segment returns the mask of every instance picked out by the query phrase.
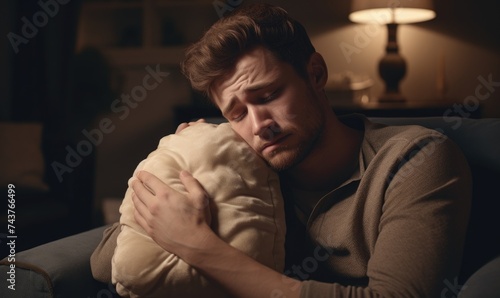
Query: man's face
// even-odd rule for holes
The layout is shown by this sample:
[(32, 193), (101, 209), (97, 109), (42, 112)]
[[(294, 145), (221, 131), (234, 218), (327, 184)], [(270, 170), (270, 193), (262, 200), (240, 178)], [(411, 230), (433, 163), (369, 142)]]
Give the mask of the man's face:
[(324, 115), (316, 92), (306, 80), (298, 75), (292, 66), (277, 59), (271, 52), (259, 46), (243, 56), (237, 61), (234, 70), (216, 82), (212, 90), (212, 96), (225, 117), (230, 123), (233, 129), (237, 133), (262, 157), (266, 160), (271, 167), (278, 171), (289, 169), (304, 159), (311, 150), (323, 129), (324, 123)]

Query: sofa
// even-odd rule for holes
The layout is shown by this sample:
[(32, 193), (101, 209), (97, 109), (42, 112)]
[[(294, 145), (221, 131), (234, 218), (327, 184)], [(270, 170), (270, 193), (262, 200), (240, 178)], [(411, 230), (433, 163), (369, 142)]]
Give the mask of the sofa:
[[(500, 225), (500, 218), (497, 207), (500, 200), (498, 193), (498, 183), (500, 183), (500, 119), (473, 119), (445, 117), (423, 117), (419, 118), (372, 118), (372, 121), (392, 125), (402, 125), (415, 124), (438, 130), (456, 142), (463, 151), (469, 163), (473, 178), (473, 199), (467, 237), (465, 245), (461, 272), (459, 278), (453, 281), (444, 281), (441, 297), (478, 297), (498, 297), (500, 290), (498, 279), (500, 275), (500, 234), (497, 229)], [(102, 238), (105, 226), (97, 228), (32, 248), (15, 254), (15, 263), (8, 256), (0, 262), (2, 277), (0, 281), (0, 297), (118, 297), (113, 285), (100, 283), (92, 278), (90, 267), (90, 256)], [(16, 291), (10, 289), (13, 284)]]

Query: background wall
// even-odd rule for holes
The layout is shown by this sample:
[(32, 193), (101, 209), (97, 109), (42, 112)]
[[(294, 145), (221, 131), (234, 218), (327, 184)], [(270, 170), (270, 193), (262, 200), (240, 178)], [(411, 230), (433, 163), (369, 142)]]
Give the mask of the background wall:
[[(400, 52), (408, 62), (408, 72), (401, 85), (402, 91), (410, 101), (425, 100), (436, 100), (438, 94), (436, 86), (438, 70), (444, 70), (447, 87), (446, 96), (460, 103), (471, 105), (467, 98), (475, 93), (481, 77), (500, 83), (500, 22), (498, 1), (478, 0), (436, 0), (436, 19), (418, 24), (400, 26), (399, 35)], [(189, 86), (176, 67), (169, 64), (158, 64), (162, 71), (169, 73), (155, 89), (149, 90), (147, 96), (130, 110), (125, 118), (122, 112), (110, 111), (112, 100), (121, 100), (120, 94), (131, 94), (135, 87), (143, 85), (144, 78), (148, 73), (146, 66), (156, 67), (157, 63), (146, 64), (114, 69), (110, 80), (117, 93), (107, 101), (107, 112), (99, 115), (87, 130), (98, 129), (99, 121), (107, 117), (114, 124), (114, 130), (103, 135), (102, 142), (95, 146), (96, 159), (95, 196), (97, 205), (105, 197), (122, 197), (125, 190), (127, 181), (138, 162), (146, 157), (156, 146), (160, 138), (175, 131), (173, 106), (180, 104), (192, 103), (192, 95)], [(386, 40), (386, 30), (384, 26), (368, 28), (364, 25), (351, 23), (348, 19), (349, 1), (319, 0), (307, 3), (301, 0), (273, 0), (268, 2), (283, 6), (293, 16), (305, 25), (318, 51), (323, 54), (332, 75), (348, 72), (369, 75), (375, 83), (371, 91), (374, 97), (383, 90), (383, 84), (377, 73), (377, 64), (384, 51)], [(11, 46), (5, 41), (0, 47), (0, 86), (2, 93), (0, 97), (0, 120), (29, 119), (31, 114), (38, 115), (46, 112), (35, 107), (43, 106), (44, 102), (37, 102), (37, 94), (47, 91), (46, 98), (52, 98), (49, 93), (58, 94), (54, 87), (48, 91), (43, 89), (22, 93), (23, 82), (11, 82), (26, 74), (44, 74), (49, 77), (52, 72), (39, 69), (58, 64), (58, 52), (52, 50), (52, 42), (48, 42), (36, 50), (30, 49), (31, 53), (43, 52), (31, 64), (21, 63), (22, 69), (15, 69), (10, 62), (13, 55)], [(4, 38), (9, 30), (9, 22), (20, 23), (20, 15), (10, 13), (17, 2), (11, 0), (0, 3), (0, 21)], [(60, 40), (58, 32), (64, 32), (64, 26), (56, 25), (63, 21), (58, 14), (45, 26), (23, 51), (31, 47), (36, 47), (39, 39), (44, 36), (54, 36), (55, 40)], [(483, 101), (485, 117), (500, 117), (500, 88), (494, 85), (490, 96)], [(224, 2), (228, 4), (256, 2), (252, 0), (230, 1), (203, 0), (210, 18), (218, 19), (218, 12), (214, 4)], [(193, 17), (187, 9), (182, 16), (185, 21), (182, 26), (200, 27), (199, 17)], [(358, 51), (347, 57), (341, 50), (342, 43), (357, 47)], [(31, 2), (33, 9), (25, 11), (31, 15), (39, 9), (37, 0), (21, 2)], [(75, 74), (60, 66), (57, 71), (66, 71), (65, 76), (69, 77)], [(371, 36), (362, 40), (363, 33), (370, 32)], [(19, 94), (28, 94), (30, 99), (24, 99)], [(61, 6), (61, 11), (67, 10), (68, 6)], [(34, 86), (39, 89), (43, 84), (39, 83)], [(181, 28), (185, 31), (194, 31), (189, 28)], [(61, 111), (60, 117), (68, 116)], [(66, 93), (58, 95), (63, 99)], [(201, 36), (202, 30), (196, 29)], [(75, 42), (69, 38), (66, 42)], [(28, 105), (36, 108), (27, 109)], [(40, 59), (45, 63), (37, 63)], [(18, 75), (12, 76), (15, 71)]]
[[(442, 100), (438, 88), (439, 71), (444, 71), (444, 77), (446, 84), (446, 90), (445, 94), (448, 100), (463, 102), (467, 96), (475, 94), (475, 90), (480, 82), (477, 77), (491, 78), (496, 82), (500, 82), (500, 58), (498, 51), (421, 27), (414, 25), (404, 25), (399, 28), (399, 37), (400, 52), (407, 62), (407, 73), (400, 86), (402, 92), (409, 101), (431, 101)], [(374, 85), (371, 91), (373, 97), (383, 92), (384, 86), (378, 75), (378, 62), (385, 52), (386, 34), (385, 27), (381, 27), (375, 37), (368, 40), (364, 48), (359, 47), (359, 52), (351, 55), (344, 55), (340, 44), (347, 43), (354, 46), (353, 37), (361, 35), (366, 30), (368, 25), (350, 24), (327, 32), (315, 35), (312, 38), (318, 52), (322, 53), (330, 69), (331, 74), (350, 72), (371, 77), (374, 81)], [(500, 92), (493, 92), (484, 102), (484, 117), (500, 117)]]
[[(191, 99), (191, 92), (188, 84), (177, 68), (170, 65), (159, 65), (159, 70), (168, 74), (153, 90), (149, 90), (144, 100), (130, 107), (127, 115), (123, 112), (113, 112), (102, 116), (109, 118), (116, 126), (113, 132), (105, 135), (97, 150), (96, 189), (96, 197), (100, 200), (107, 197), (122, 197), (127, 187), (127, 181), (138, 163), (157, 147), (160, 138), (175, 131), (173, 107), (180, 104), (189, 104)], [(143, 84), (143, 78), (149, 74), (145, 67), (123, 68), (120, 73), (124, 77), (123, 88), (123, 94), (129, 95), (134, 88)], [(127, 104), (120, 104), (121, 109), (125, 108)]]
[[(401, 89), (410, 101), (440, 99), (437, 88), (438, 72), (443, 70), (446, 83), (445, 96), (449, 99), (462, 103), (467, 96), (474, 95), (479, 82), (478, 77), (488, 78), (491, 74), (493, 82), (500, 82), (500, 19), (498, 15), (500, 3), (484, 0), (475, 1), (471, 0), (441, 0), (435, 1), (436, 19), (426, 22), (399, 26), (398, 39), (401, 54), (407, 61), (407, 73), (401, 84)], [(310, 33), (313, 43), (326, 60), (331, 75), (349, 72), (360, 75), (367, 75), (375, 81), (371, 93), (375, 97), (383, 91), (383, 83), (378, 75), (378, 63), (385, 51), (387, 32), (385, 26), (358, 24), (351, 23), (348, 19), (349, 9), (349, 1), (316, 1), (307, 9), (297, 1), (285, 5), (282, 0), (273, 2), (287, 7), (290, 13), (302, 21)], [(483, 117), (500, 117), (500, 91), (492, 91), (490, 97), (481, 102), (484, 106)], [(347, 45), (356, 50), (348, 56), (341, 49)]]
[[(10, 60), (12, 52), (8, 43), (4, 42), (0, 44), (0, 64), (1, 68), (0, 73), (0, 89), (2, 92), (2, 96), (0, 96), (0, 120), (4, 120), (9, 119), (10, 115), (11, 95), (11, 83)], [(0, 11), (4, 12), (3, 14), (0, 14), (0, 32), (1, 36), (6, 36), (10, 30), (11, 14), (4, 13), (10, 11), (10, 2), (6, 1), (2, 1), (0, 4)]]

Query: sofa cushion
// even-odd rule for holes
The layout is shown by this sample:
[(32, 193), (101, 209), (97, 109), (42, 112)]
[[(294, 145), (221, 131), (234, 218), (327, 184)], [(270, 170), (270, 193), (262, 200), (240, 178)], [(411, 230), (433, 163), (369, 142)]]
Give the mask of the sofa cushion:
[[(285, 225), (284, 213), (278, 175), (267, 166), (242, 139), (233, 132), (228, 123), (218, 125), (201, 123), (185, 129), (178, 134), (166, 136), (160, 142), (158, 148), (139, 164), (136, 170), (145, 170), (154, 174), (171, 187), (182, 193), (186, 193), (184, 187), (179, 178), (180, 170), (187, 170), (200, 182), (214, 202), (215, 208), (211, 208), (212, 221), (211, 227), (222, 239), (268, 267), (281, 272), (284, 266), (284, 247)], [(123, 296), (172, 297), (225, 297), (220, 289), (179, 258), (158, 246), (134, 220), (134, 208), (131, 197), (132, 190), (129, 186), (120, 209), (121, 215), (120, 220), (121, 228), (112, 262), (112, 279), (116, 286), (118, 293)]]
[[(460, 290), (459, 297), (464, 298), (474, 298), (478, 297), (485, 298), (495, 298), (499, 297), (500, 291), (500, 284), (498, 281), (500, 274), (500, 254), (495, 258), (488, 262), (473, 274), (467, 281), (464, 285), (460, 286)], [(452, 287), (450, 290), (454, 290)]]

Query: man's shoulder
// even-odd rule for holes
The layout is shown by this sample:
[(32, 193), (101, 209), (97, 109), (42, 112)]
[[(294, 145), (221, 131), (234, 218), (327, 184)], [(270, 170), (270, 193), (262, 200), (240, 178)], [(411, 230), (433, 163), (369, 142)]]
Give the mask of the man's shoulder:
[[(386, 177), (386, 181), (401, 181), (410, 182), (431, 180), (438, 184), (452, 177), (460, 176), (467, 181), (469, 174), (468, 164), (460, 148), (447, 136), (436, 130), (416, 125), (386, 125), (365, 119), (365, 138), (362, 148), (362, 155), (366, 166), (365, 177)], [(405, 184), (393, 183), (393, 185), (407, 185)], [(421, 177), (415, 174), (422, 173)]]
[(461, 151), (456, 144), (445, 135), (436, 130), (417, 125), (389, 125), (381, 124), (365, 118), (365, 133), (362, 148), (362, 154), (368, 165), (373, 162), (378, 166), (386, 165), (389, 168), (394, 167), (402, 161), (413, 159), (419, 152), (418, 156), (422, 156), (426, 162), (432, 164), (445, 162), (452, 156), (457, 157), (462, 155)]
[(397, 148), (403, 149), (405, 147), (421, 143), (443, 143), (448, 139), (445, 135), (438, 131), (418, 125), (389, 125), (378, 123), (369, 119), (365, 118), (364, 122), (365, 126), (365, 142), (369, 143), (371, 148), (377, 151), (382, 149)]
[(411, 140), (415, 141), (424, 138), (446, 138), (446, 136), (436, 130), (417, 125), (388, 125), (380, 123), (375, 122), (369, 119), (365, 119), (365, 136), (369, 138), (372, 137), (380, 141), (390, 141), (407, 140)]
[(377, 164), (381, 162), (389, 167), (421, 151), (428, 153), (432, 152), (431, 156), (426, 157), (426, 161), (445, 159), (447, 155), (455, 155), (449, 153), (456, 152), (461, 152), (457, 145), (442, 133), (436, 130), (417, 125), (389, 125), (378, 122), (376, 118), (367, 118), (362, 115), (353, 115), (346, 118), (342, 117), (341, 121), (347, 125), (359, 129), (364, 129), (364, 138), (361, 150), (364, 162), (366, 166), (376, 160)]
[(356, 129), (363, 129), (364, 131), (365, 139), (372, 140), (373, 142), (384, 143), (388, 141), (409, 140), (415, 140), (423, 138), (445, 138), (447, 137), (440, 132), (432, 129), (417, 125), (390, 125), (384, 124), (376, 118), (368, 118), (360, 114), (351, 114), (353, 115), (340, 116), (339, 118), (341, 122), (350, 127)]

